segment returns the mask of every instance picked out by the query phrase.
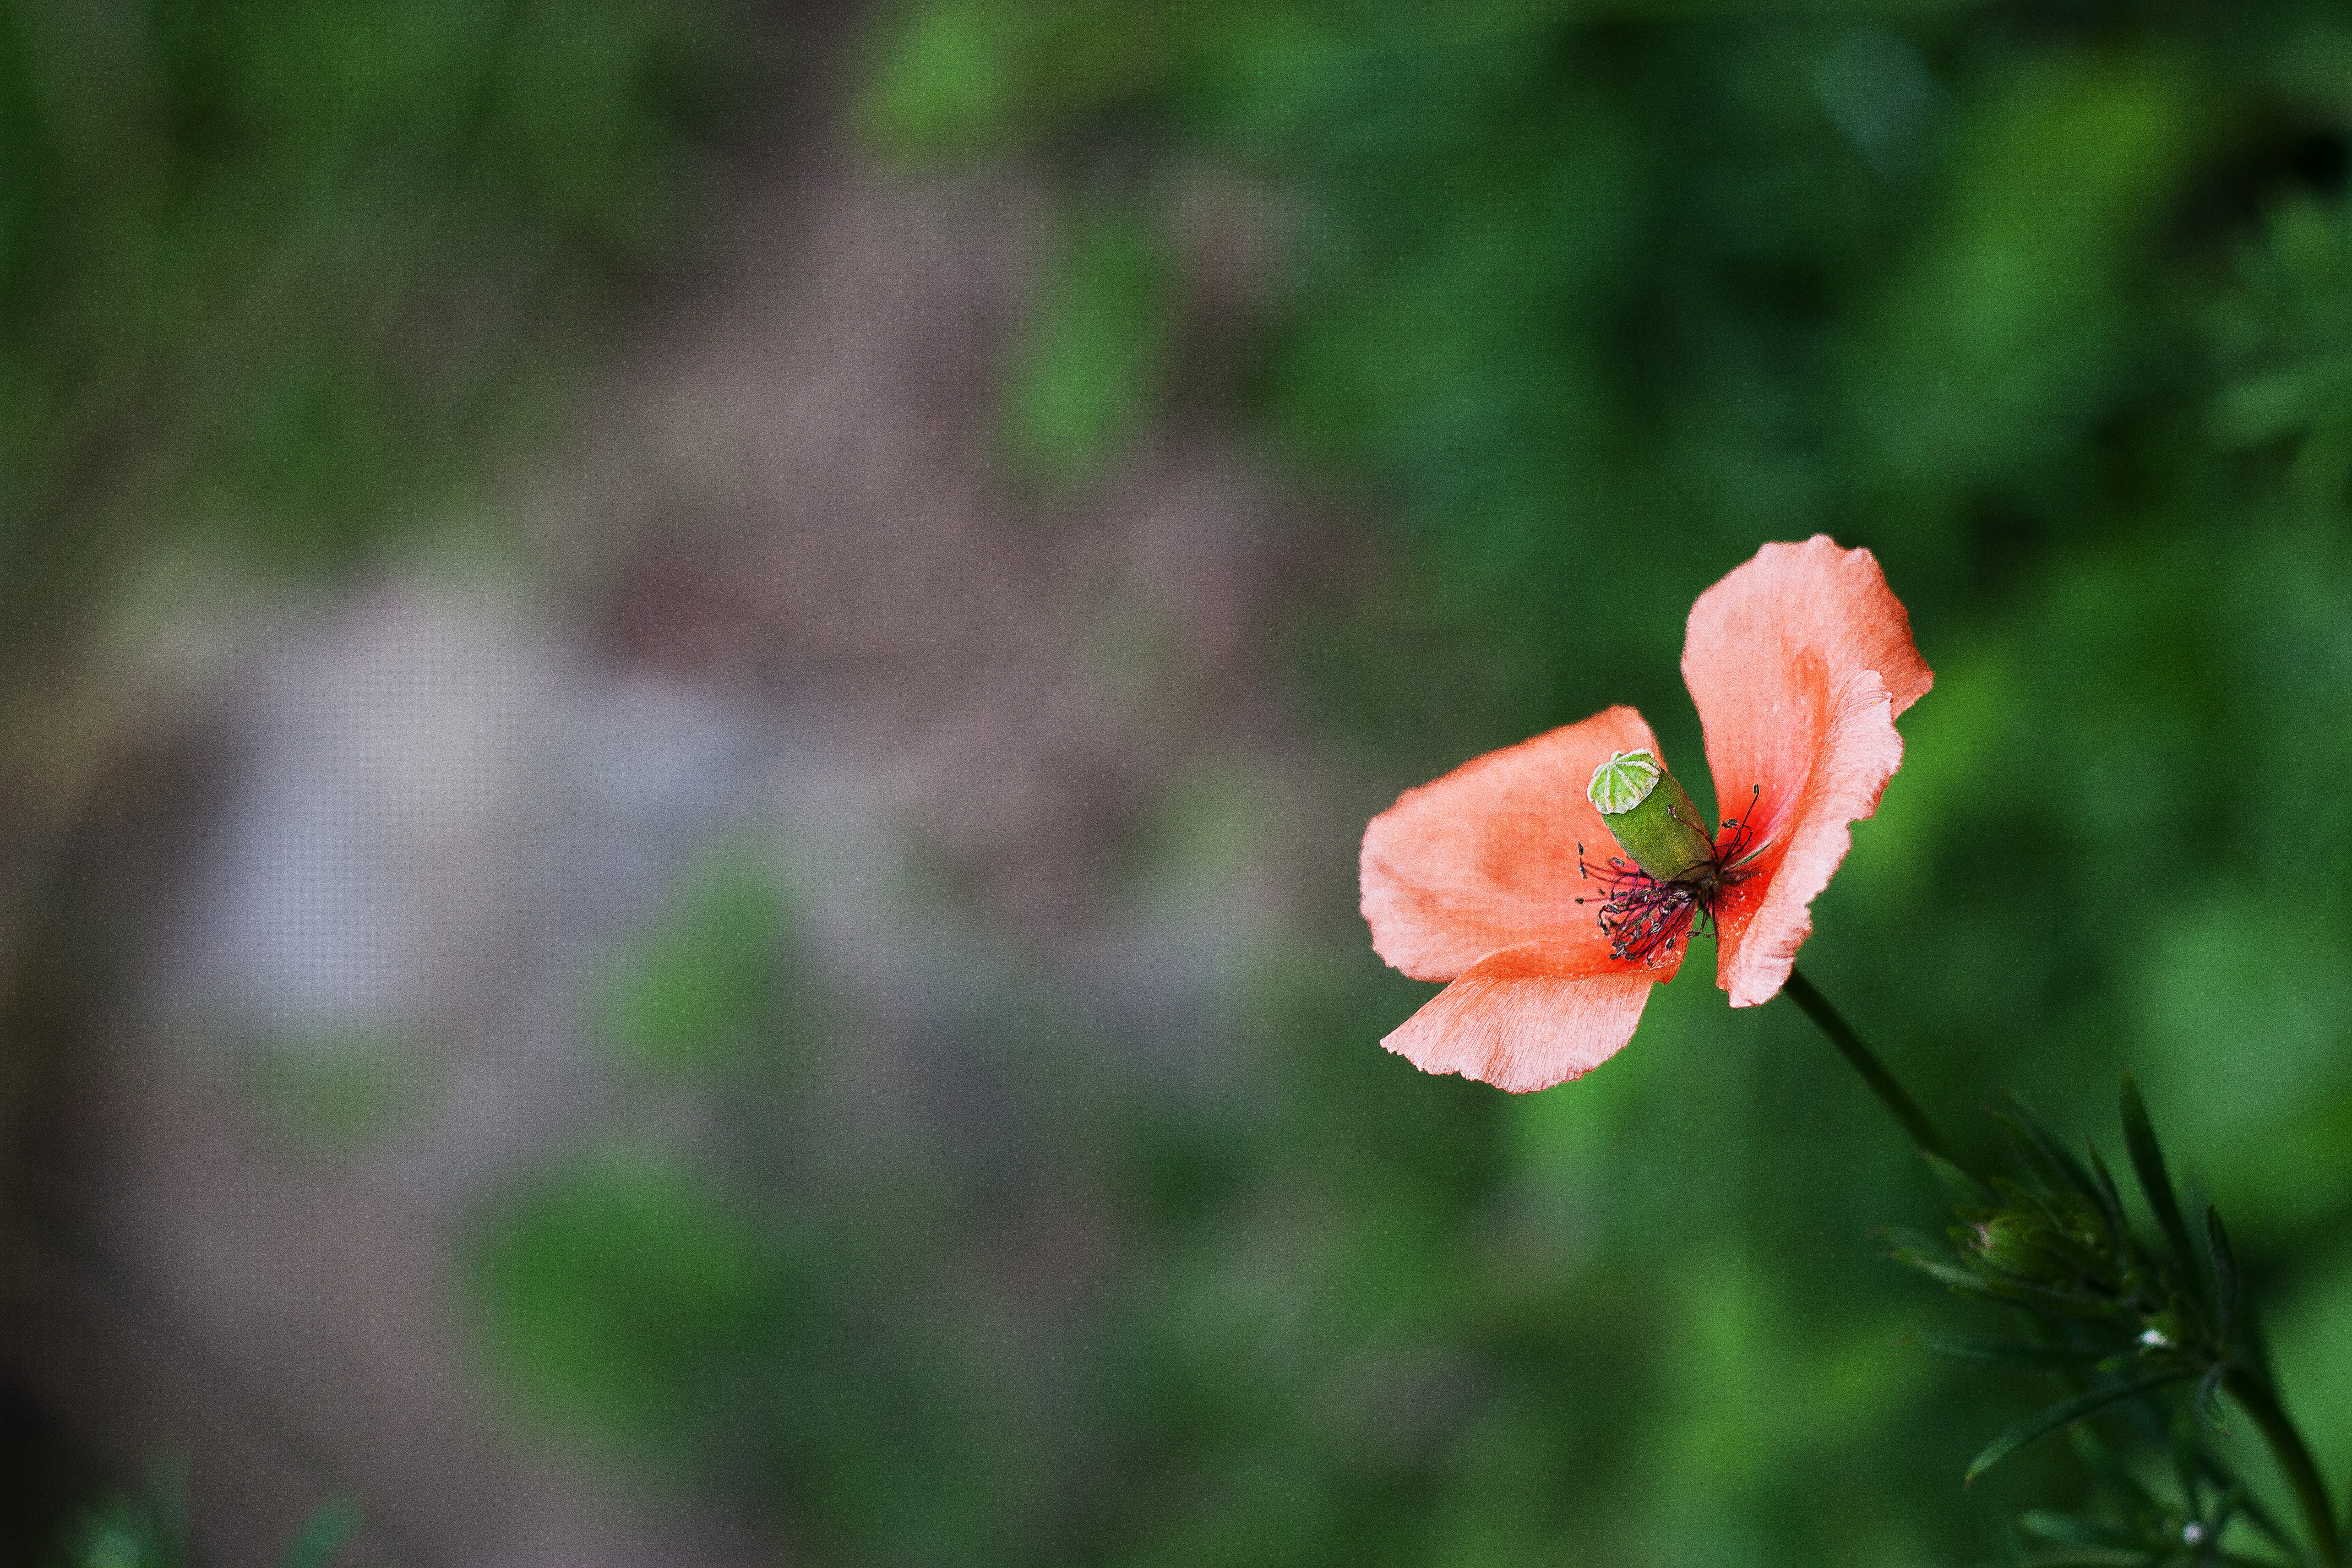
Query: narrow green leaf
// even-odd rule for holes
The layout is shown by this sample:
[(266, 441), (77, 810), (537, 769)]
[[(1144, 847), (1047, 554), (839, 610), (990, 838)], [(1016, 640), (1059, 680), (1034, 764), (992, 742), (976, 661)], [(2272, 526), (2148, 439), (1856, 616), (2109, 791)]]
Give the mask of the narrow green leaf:
[(2012, 1089), (2004, 1095), (2026, 1135), (2058, 1174), (2057, 1185), (2069, 1187), (2085, 1198), (2096, 1202), (2099, 1194), (2084, 1168), (2038, 1117), (2022, 1097)]
[(1978, 1179), (1948, 1160), (1923, 1150), (1921, 1154), (1948, 1192), (1958, 1201), (1981, 1206), (1993, 1206), (1992, 1193)]
[(2192, 1289), (2199, 1278), (2186, 1227), (2157, 1137), (2134, 1079), (2127, 1071), (2122, 1079), (2121, 1111), (2126, 1143), (2137, 1176), (2172, 1253), (2174, 1262)]
[(2063, 1369), (2079, 1369), (2098, 1358), (2097, 1352), (1923, 1331), (1912, 1337), (1915, 1343), (1932, 1353), (1971, 1363), (2043, 1372)]
[(1885, 1226), (1873, 1228), (1867, 1235), (1890, 1247), (1890, 1255), (1911, 1254), (1926, 1257), (1937, 1257), (1943, 1251), (1942, 1242), (1937, 1237), (1914, 1227), (1900, 1226)]
[(2188, 1373), (2176, 1370), (2166, 1370), (2096, 1388), (2055, 1404), (2014, 1425), (1990, 1442), (1972, 1461), (1964, 1477), (1964, 1483), (1970, 1482), (2021, 1447), (2116, 1403), (2184, 1378)]
[(1909, 1252), (1897, 1252), (1889, 1255), (1893, 1259), (1916, 1269), (1951, 1289), (1987, 1300), (2003, 1300), (2002, 1293), (1979, 1276), (1966, 1268), (1929, 1257)]
[(2221, 1342), (2226, 1350), (2232, 1345), (2240, 1288), (2239, 1274), (2232, 1249), (2216, 1207), (2209, 1205), (2206, 1219), (2207, 1239), (2212, 1265), (2217, 1297), (2216, 1307)]
[(1997, 1201), (1996, 1206), (2015, 1209), (2046, 1209), (2042, 1194), (2034, 1189), (2005, 1176), (1996, 1175), (1990, 1179), (1990, 1184), (1995, 1191)]
[(2131, 1233), (2119, 1194), (2111, 1173), (2095, 1145), (2086, 1145), (2090, 1166), (2098, 1192), (2098, 1202), (2119, 1255), (2127, 1256), (2130, 1249)]
[(2233, 1328), (2242, 1353), (2241, 1362), (2250, 1362), (2264, 1381), (2274, 1385), (2277, 1380), (2266, 1333), (2263, 1324), (2259, 1296), (2241, 1290), (2235, 1305)]
[(317, 1509), (282, 1556), (280, 1568), (327, 1568), (362, 1521), (359, 1509), (347, 1499), (331, 1499)]
[(2208, 1429), (2217, 1434), (2227, 1433), (2227, 1414), (2220, 1394), (2228, 1369), (2226, 1363), (2210, 1368), (2200, 1382), (2191, 1407), (2198, 1421)]
[(2006, 1113), (1996, 1111), (1993, 1117), (2009, 1140), (2013, 1152), (2041, 1189), (2032, 1195), (2054, 1194), (2065, 1192), (2071, 1184), (2063, 1167), (2052, 1158), (2046, 1146), (2021, 1120)]
[(1986, 1277), (1983, 1281), (1987, 1290), (2002, 1300), (2058, 1316), (2075, 1319), (2097, 1316), (2106, 1305), (2101, 1299), (2076, 1289), (2032, 1283), (2005, 1275)]
[(2055, 1544), (2095, 1548), (2112, 1551), (2147, 1552), (2149, 1543), (2135, 1532), (2074, 1515), (2049, 1510), (2033, 1510), (2022, 1515), (2018, 1522), (2027, 1533)]

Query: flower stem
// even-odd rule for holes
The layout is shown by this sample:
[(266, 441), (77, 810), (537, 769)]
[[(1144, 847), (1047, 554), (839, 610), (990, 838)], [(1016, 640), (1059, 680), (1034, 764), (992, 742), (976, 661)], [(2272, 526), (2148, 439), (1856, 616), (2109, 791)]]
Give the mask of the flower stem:
[(1792, 969), (1783, 988), (1852, 1066), (1886, 1110), (1896, 1119), (1919, 1148), (1956, 1166), (1961, 1164), (1931, 1121), (1821, 992), (1800, 972)]
[(2265, 1380), (2241, 1368), (2229, 1373), (2224, 1386), (2258, 1425), (2280, 1469), (2294, 1490), (2322, 1564), (2334, 1565), (2343, 1562), (2341, 1541), (2327, 1489), (2302, 1436)]

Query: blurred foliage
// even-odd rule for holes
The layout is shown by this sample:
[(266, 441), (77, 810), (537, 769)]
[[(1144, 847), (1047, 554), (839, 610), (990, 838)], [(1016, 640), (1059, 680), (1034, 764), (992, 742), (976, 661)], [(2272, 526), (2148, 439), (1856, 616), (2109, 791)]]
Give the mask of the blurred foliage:
[(510, 427), (575, 316), (617, 271), (660, 255), (673, 243), (686, 136), (706, 114), (731, 28), (729, 0), (383, 0), (290, 7), (246, 0), (48, 0), (12, 7), (0, 24), (0, 622), (18, 642), (67, 625), (108, 573), (164, 529), (194, 529), (266, 562), (304, 566), (349, 561), (382, 525), (450, 497), (495, 431)]
[(789, 910), (757, 859), (730, 854), (710, 856), (686, 878), (661, 919), (608, 968), (594, 999), (593, 1030), (615, 1054), (646, 1068), (682, 1072), (740, 1071), (794, 1056), (811, 1027), (795, 1011), (810, 999), (792, 993), (783, 959), (792, 937)]
[[(63, 1561), (65, 1568), (191, 1568), (194, 1562), (185, 1476), (167, 1471), (159, 1475), (139, 1499), (118, 1499), (95, 1510), (71, 1531)], [(278, 1568), (330, 1568), (362, 1522), (358, 1510), (345, 1500), (333, 1499), (320, 1506), (299, 1529), (278, 1561)]]
[(320, 1153), (341, 1156), (382, 1140), (390, 1131), (415, 1123), (433, 1104), (433, 1087), (421, 1068), (418, 1045), (397, 1031), (361, 1024), (284, 1030), (245, 1047), (244, 1079), (250, 1100), (285, 1137)]
[[(738, 0), (26, 0), (0, 12), (0, 698), (15, 719), (0, 744), (7, 892), (26, 903), (58, 856), (46, 842), (117, 714), (81, 686), (86, 632), (124, 573), (160, 551), (176, 561), (219, 553), (268, 572), (352, 567), (393, 527), (472, 510), (487, 462), (544, 416), (617, 284), (677, 251), (696, 153), (741, 73), (751, 30)], [(257, 1095), (291, 1132), (341, 1152), (416, 1100), (405, 1042), (319, 1037), (268, 1041), (251, 1063)], [(173, 1568), (188, 1560), (184, 1504), (168, 1489), (94, 1514), (71, 1549), (76, 1568)], [(286, 1568), (323, 1568), (351, 1525), (330, 1508), (289, 1551)]]
[[(2192, 1213), (2207, 1186), (2231, 1213), (2236, 1269), (2274, 1324), (2278, 1381), (2337, 1486), (2352, 1461), (2352, 532), (2347, 530), (2352, 23), (2320, 3), (1644, 4), (1638, 0), (913, 0), (884, 19), (860, 123), (902, 158), (1022, 157), (1062, 183), (1066, 243), (1010, 370), (1007, 455), (1048, 477), (1101, 474), (1165, 411), (1195, 342), (1232, 359), (1204, 381), (1301, 484), (1350, 503), (1289, 626), (1304, 706), (1368, 776), (1366, 808), (1468, 755), (1628, 700), (1686, 757), (1699, 734), (1674, 672), (1688, 604), (1762, 541), (1825, 531), (1878, 552), (1939, 679), (1906, 721), (1909, 760), (1819, 911), (1807, 963), (1931, 1106), (1965, 1105), (2016, 1083), (2079, 1145), (2125, 1058), (2165, 1119)], [(1045, 977), (1008, 984), (1003, 1016), (967, 1022), (967, 1090), (909, 1145), (846, 1117), (814, 1064), (861, 1058), (870, 1022), (838, 1014), (798, 1039), (783, 1092), (734, 1050), (659, 1050), (697, 1135), (596, 1152), (485, 1232), (488, 1309), (507, 1331), (548, 1404), (761, 1500), (816, 1563), (1920, 1564), (1980, 1560), (2011, 1513), (2048, 1531), (2091, 1493), (2105, 1448), (2034, 1444), (1966, 1493), (1969, 1457), (2036, 1402), (1896, 1343), (1942, 1321), (1862, 1233), (1937, 1212), (1936, 1188), (1790, 1008), (1732, 1016), (1702, 978), (1660, 990), (1632, 1048), (1590, 1079), (1524, 1100), (1413, 1074), (1374, 1045), (1427, 991), (1379, 971), (1337, 886), (1321, 925), (1273, 952), (1227, 1042), (1248, 1074), (1174, 1093), (1130, 1053), (1085, 1040)], [(1187, 212), (1204, 183), (1260, 194), (1265, 274), (1238, 308)], [(2289, 1508), (2258, 1451), (2230, 1458), (2273, 1516)]]
[[(667, 1474), (761, 1498), (787, 1474), (803, 1527), (820, 1542), (867, 1542), (887, 1557), (944, 1562), (989, 1552), (1026, 1503), (1019, 1443), (1006, 1441), (1003, 1404), (1018, 1392), (989, 1382), (995, 1363), (950, 1275), (959, 1229), (968, 1223), (919, 1153), (894, 1149), (878, 1164), (856, 1116), (803, 1082), (826, 1008), (824, 984), (797, 951), (797, 922), (755, 859), (715, 857), (690, 872), (672, 905), (607, 975), (597, 1027), (618, 1066), (636, 1075), (630, 1124), (515, 1193), (481, 1224), (469, 1264), (489, 1346), (531, 1406), (618, 1452), (650, 1458)], [(645, 1116), (667, 1089), (682, 1115)]]
[(1168, 259), (1150, 230), (1119, 209), (1087, 215), (1075, 225), (1055, 273), (1048, 280), (1025, 339), (1013, 356), (1004, 415), (1003, 447), (1013, 468), (1038, 479), (1066, 482), (1093, 478), (1141, 432), (1167, 372), (1171, 333)]
[(190, 1549), (185, 1482), (182, 1477), (158, 1478), (144, 1498), (118, 1500), (98, 1508), (73, 1531), (65, 1556), (71, 1568), (185, 1568)]

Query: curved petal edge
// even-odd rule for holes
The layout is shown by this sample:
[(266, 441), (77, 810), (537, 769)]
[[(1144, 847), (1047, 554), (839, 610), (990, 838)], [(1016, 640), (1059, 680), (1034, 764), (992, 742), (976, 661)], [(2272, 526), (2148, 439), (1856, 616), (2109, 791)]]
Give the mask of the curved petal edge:
[[(1429, 784), (1407, 791), (1365, 829), (1360, 858), (1360, 908), (1381, 958), (1416, 980), (1452, 981), (1494, 952), (1532, 942), (1543, 948), (1555, 973), (1602, 973), (1626, 966), (1612, 959), (1592, 903), (1577, 903), (1603, 890), (1580, 873), (1580, 843), (1601, 858), (1617, 852), (1614, 840), (1585, 793), (1594, 768), (1616, 751), (1658, 748), (1649, 728), (1633, 709), (1621, 706), (1469, 762)], [(1673, 973), (1671, 963), (1647, 972), (1654, 980)]]
[(1894, 705), (1874, 671), (1862, 671), (1849, 678), (1832, 700), (1831, 722), (1815, 767), (1785, 826), (1777, 865), (1754, 891), (1739, 888), (1717, 912), (1718, 982), (1734, 1006), (1758, 1005), (1778, 993), (1789, 977), (1798, 949), (1812, 930), (1809, 905), (1826, 887), (1852, 846), (1851, 822), (1871, 816), (1903, 755), (1903, 742), (1894, 725)]
[(1761, 1004), (1781, 988), (1811, 927), (1809, 910), (1851, 847), (1850, 822), (1870, 816), (1903, 755), (1894, 719), (1932, 687), (1933, 676), (1913, 642), (1906, 613), (1868, 550), (1843, 550), (1823, 534), (1800, 543), (1770, 543), (1703, 595), (1692, 609), (1682, 668), (1703, 723), (1719, 811), (1743, 819), (1751, 837), (1752, 879), (1730, 889), (1717, 910), (1719, 984), (1738, 1007)]
[(1515, 1093), (1537, 1090), (1584, 1075), (1613, 1056), (1633, 1037), (1652, 986), (1671, 973), (1632, 968), (1601, 974), (1563, 974), (1549, 967), (1542, 951), (1530, 946), (1493, 953), (1469, 968), (1381, 1043), (1429, 1073), (1457, 1073)]

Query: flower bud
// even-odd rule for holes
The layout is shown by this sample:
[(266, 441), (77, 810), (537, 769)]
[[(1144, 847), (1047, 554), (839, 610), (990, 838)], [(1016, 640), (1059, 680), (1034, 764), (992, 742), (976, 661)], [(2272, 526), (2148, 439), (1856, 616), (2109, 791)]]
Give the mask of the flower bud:
[(1969, 1227), (1968, 1240), (1979, 1260), (2005, 1274), (2030, 1279), (2044, 1271), (2046, 1261), (2040, 1247), (2047, 1234), (2042, 1227), (2024, 1215), (2013, 1213), (1998, 1213)]
[(1687, 792), (1649, 750), (1617, 752), (1595, 769), (1587, 794), (1615, 838), (1640, 868), (1659, 881), (1671, 880), (1715, 865), (1714, 843)]

